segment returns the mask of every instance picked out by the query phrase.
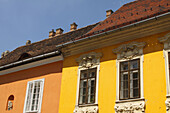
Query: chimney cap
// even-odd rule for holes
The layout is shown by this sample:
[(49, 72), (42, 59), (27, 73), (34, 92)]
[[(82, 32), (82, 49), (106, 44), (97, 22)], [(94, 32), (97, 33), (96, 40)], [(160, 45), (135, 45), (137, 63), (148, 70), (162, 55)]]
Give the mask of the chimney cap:
[(29, 40), (27, 40), (26, 45), (32, 44), (31, 43), (31, 41)]
[(112, 12), (113, 14), (113, 10), (111, 9), (105, 11), (108, 12)]
[(78, 26), (74, 21), (72, 24), (70, 24), (72, 27), (73, 25), (77, 27)]
[(69, 25), (72, 27), (70, 27), (70, 31), (75, 31), (76, 30), (78, 25), (74, 22), (73, 23)]
[(56, 36), (58, 36), (62, 34), (64, 30), (61, 28), (60, 28), (56, 29), (55, 37)]
[(53, 38), (55, 35), (54, 29), (52, 29), (49, 33), (49, 38)]
[(54, 29), (53, 28), (50, 32), (49, 30), (49, 33), (54, 33)]
[(59, 29), (56, 29), (56, 31), (60, 30), (61, 31), (65, 31), (61, 28), (57, 28)]
[(108, 17), (114, 12), (110, 9), (106, 11), (106, 17)]

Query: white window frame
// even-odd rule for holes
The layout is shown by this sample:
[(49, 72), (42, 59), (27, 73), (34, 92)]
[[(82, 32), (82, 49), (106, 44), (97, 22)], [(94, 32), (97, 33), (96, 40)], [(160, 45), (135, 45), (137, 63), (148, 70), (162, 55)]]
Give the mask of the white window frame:
[(169, 79), (170, 81), (169, 74), (169, 65), (168, 52), (170, 52), (170, 50), (163, 50), (164, 57), (165, 61), (165, 66), (166, 80), (166, 87), (167, 91), (165, 92), (167, 92), (166, 96), (170, 96), (170, 84)]
[(131, 59), (130, 60), (140, 59), (140, 98), (132, 99), (120, 100), (119, 95), (120, 91), (119, 93), (120, 89), (119, 85), (120, 83), (119, 84), (120, 80), (119, 82), (120, 73), (120, 62), (129, 61), (129, 59), (124, 59), (116, 60), (117, 75), (116, 79), (117, 77), (116, 82), (116, 102), (129, 100), (144, 99), (144, 95), (143, 80), (143, 68), (144, 56), (142, 55), (140, 56), (138, 56)]
[[(96, 73), (96, 86), (95, 99), (95, 103), (92, 103), (97, 105), (98, 103), (98, 92), (99, 82), (99, 78), (100, 64), (99, 65), (93, 66), (89, 68), (88, 69), (89, 69), (97, 68)], [(79, 66), (78, 73), (77, 86), (76, 99), (76, 106), (81, 106), (88, 105), (92, 105), (90, 104), (85, 104), (81, 105), (77, 104), (79, 103), (79, 88), (80, 84), (79, 86), (80, 82), (80, 77), (82, 69), (83, 70), (87, 70), (87, 69), (87, 68), (80, 68)]]
[[(27, 83), (27, 87), (26, 94), (25, 98), (24, 109), (23, 113), (41, 113), (42, 100), (43, 96), (44, 84), (44, 80), (46, 79), (42, 78), (44, 79), (41, 79), (30, 81)], [(37, 82), (37, 81), (41, 81), (42, 83), (42, 85), (40, 89), (40, 100), (38, 106), (39, 109), (36, 111), (26, 111), (26, 105), (28, 93), (29, 85), (30, 83)], [(31, 100), (32, 100), (32, 99), (31, 98)]]

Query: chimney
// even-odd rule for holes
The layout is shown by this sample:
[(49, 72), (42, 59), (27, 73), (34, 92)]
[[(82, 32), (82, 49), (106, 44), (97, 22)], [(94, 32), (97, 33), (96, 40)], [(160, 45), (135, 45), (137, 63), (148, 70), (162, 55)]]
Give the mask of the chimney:
[(4, 52), (4, 56), (8, 55), (10, 52), (9, 50), (8, 50)]
[(56, 32), (55, 36), (58, 36), (62, 34), (64, 30), (60, 28), (59, 28), (55, 30), (57, 31)]
[(1, 58), (2, 58), (10, 53), (10, 51), (8, 50), (6, 51), (1, 54)]
[(3, 58), (5, 54), (4, 51), (1, 55), (1, 58)]
[(26, 45), (32, 44), (31, 43), (31, 41), (29, 40), (27, 40)]
[(70, 31), (72, 31), (76, 30), (78, 25), (74, 22), (73, 24), (70, 24), (71, 28), (70, 27)]
[(114, 12), (111, 10), (112, 9), (106, 11), (106, 18), (107, 18)]
[(53, 38), (55, 35), (54, 29), (52, 29), (49, 33), (49, 38)]

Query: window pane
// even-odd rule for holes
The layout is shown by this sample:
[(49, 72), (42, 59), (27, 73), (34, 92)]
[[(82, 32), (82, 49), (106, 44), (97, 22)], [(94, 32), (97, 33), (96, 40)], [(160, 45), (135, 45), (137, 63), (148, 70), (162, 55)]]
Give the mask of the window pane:
[(121, 74), (121, 82), (120, 80), (121, 84), (121, 88), (120, 91), (121, 89), (120, 94), (121, 99), (129, 98), (128, 97), (128, 72), (125, 72)]
[(138, 68), (138, 60), (132, 60), (134, 61), (130, 61), (130, 69), (134, 69)]
[(79, 99), (79, 104), (84, 104), (85, 102), (86, 96), (81, 95)]
[(90, 72), (89, 75), (89, 77), (95, 77), (95, 72)]
[(121, 71), (129, 70), (128, 69), (128, 62), (123, 62), (119, 63), (121, 64)]
[(96, 99), (94, 97), (96, 96), (92, 95), (88, 95), (88, 103), (94, 103), (94, 99)]
[(87, 73), (84, 71), (82, 71), (81, 75), (81, 79), (87, 78)]
[(30, 110), (31, 98), (33, 86), (33, 83), (29, 83), (28, 90), (27, 98), (26, 107), (26, 111), (29, 111)]
[(138, 70), (134, 70), (136, 71), (131, 71), (130, 76), (130, 98), (140, 97), (139, 96), (139, 75)]

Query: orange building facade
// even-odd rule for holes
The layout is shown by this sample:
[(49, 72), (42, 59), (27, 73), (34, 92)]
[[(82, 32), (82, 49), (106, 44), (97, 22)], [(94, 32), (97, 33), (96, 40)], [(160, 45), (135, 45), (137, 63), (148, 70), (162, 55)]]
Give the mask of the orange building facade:
[[(38, 67), (36, 62), (28, 64), (23, 65), (15, 68), (14, 72), (9, 73), (9, 71), (11, 71), (14, 69), (9, 69), (6, 71), (1, 71), (1, 73), (8, 73), (6, 74), (0, 75), (0, 90), (1, 94), (0, 99), (1, 100), (0, 105), (0, 112), (3, 113), (28, 113), (26, 112), (30, 110), (33, 111), (32, 108), (37, 113), (48, 113), (50, 109), (54, 109), (49, 113), (57, 113), (59, 109), (60, 88), (61, 84), (62, 72), (62, 56), (58, 56), (51, 59), (49, 60), (53, 60), (52, 62), (48, 60), (47, 62), (44, 60), (40, 61), (36, 61), (38, 62)], [(29, 88), (29, 83), (32, 82), (34, 86), (32, 86), (32, 92), (28, 93), (30, 89)], [(26, 108), (28, 105), (27, 101), (30, 99), (29, 101), (32, 102), (27, 110)], [(39, 89), (36, 87), (36, 81), (40, 81), (42, 82), (39, 85), (38, 82), (37, 82), (37, 86), (40, 85)], [(10, 96), (13, 96), (12, 102), (9, 98)], [(40, 63), (44, 63), (48, 63), (43, 65), (39, 65)], [(32, 99), (27, 98), (29, 94)], [(25, 67), (29, 69), (20, 69)], [(15, 71), (18, 70), (19, 68), (19, 71)], [(36, 67), (33, 66), (37, 65), (36, 66)], [(35, 99), (35, 104), (34, 102)]]

